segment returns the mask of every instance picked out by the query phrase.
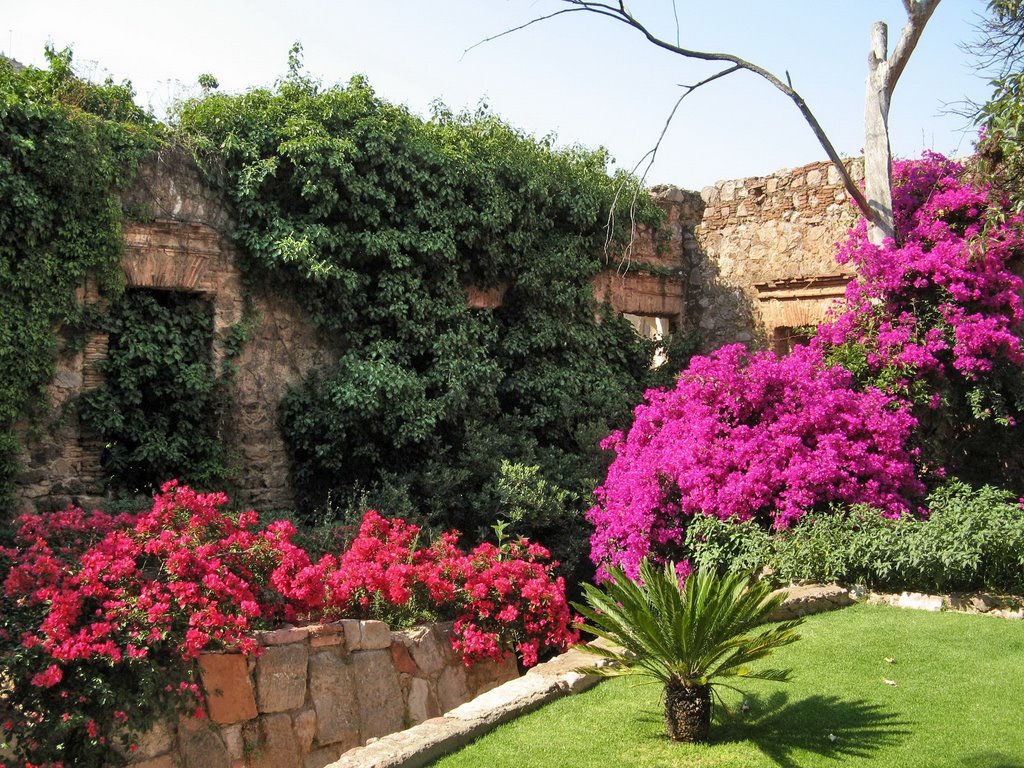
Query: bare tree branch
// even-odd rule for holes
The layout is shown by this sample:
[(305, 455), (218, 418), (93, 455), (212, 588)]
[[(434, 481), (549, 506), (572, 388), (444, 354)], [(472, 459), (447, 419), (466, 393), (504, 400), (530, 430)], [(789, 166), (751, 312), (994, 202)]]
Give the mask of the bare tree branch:
[[(818, 121), (800, 94), (769, 71), (755, 64), (732, 54), (701, 51), (682, 47), (658, 38), (641, 22), (632, 15), (621, 2), (616, 6), (590, 0), (561, 0), (574, 8), (564, 10), (583, 10), (607, 16), (636, 30), (655, 46), (684, 57), (707, 61), (723, 61), (735, 65), (731, 71), (743, 69), (761, 77), (794, 102), (840, 176), (846, 191), (863, 215), (872, 223), (877, 217), (877, 213), (868, 203), (863, 193), (854, 181), (845, 165)], [(936, 4), (939, 0), (924, 0)]]
[[(669, 127), (682, 101), (690, 94), (704, 85), (737, 71), (739, 67), (735, 65), (716, 73), (692, 85), (683, 85), (684, 90), (673, 106), (652, 149), (645, 153), (629, 172), (635, 176), (639, 168), (647, 161), (646, 167), (639, 178), (638, 188), (634, 192), (630, 205), (631, 236), (620, 259), (619, 273), (623, 273), (629, 269), (633, 245), (636, 233), (636, 219), (635, 215), (639, 189), (643, 185), (652, 166)], [(616, 190), (609, 211), (606, 227), (605, 253), (608, 258), (613, 240), (615, 211), (623, 188), (621, 184)]]
[(901, 31), (901, 35), (888, 62), (888, 69), (886, 81), (886, 87), (891, 95), (922, 33), (927, 22), (937, 7), (940, 0), (904, 0), (903, 4), (907, 11), (908, 20)]

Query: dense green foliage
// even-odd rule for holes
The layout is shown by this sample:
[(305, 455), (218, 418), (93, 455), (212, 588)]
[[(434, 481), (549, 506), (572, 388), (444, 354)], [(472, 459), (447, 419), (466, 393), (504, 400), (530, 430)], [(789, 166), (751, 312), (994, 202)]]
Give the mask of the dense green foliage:
[(1024, 594), (1024, 517), (1017, 499), (1009, 492), (987, 486), (976, 489), (953, 479), (935, 490), (928, 498), (929, 516), (922, 518), (908, 516), (893, 519), (865, 506), (855, 506), (843, 512), (812, 513), (788, 530), (770, 534), (751, 522), (737, 524), (708, 516), (696, 520), (687, 533), (686, 547), (694, 567), (720, 571), (767, 567), (776, 582), (805, 581), (822, 583), (835, 581), (890, 591), (907, 589), (934, 592), (984, 590)]
[[(591, 280), (600, 271), (606, 223), (617, 185), (624, 184), (627, 202), (634, 188), (632, 180), (607, 176), (605, 153), (553, 148), (550, 141), (528, 138), (483, 110), (473, 115), (454, 115), (442, 109), (428, 122), (380, 99), (359, 77), (344, 87), (325, 88), (303, 76), (294, 50), (289, 75), (274, 87), (231, 96), (213, 93), (182, 106), (177, 121), (237, 209), (237, 238), (245, 252), (253, 289), (290, 290), (337, 351), (337, 363), (312, 375), (285, 398), (280, 416), (293, 459), (294, 480), (304, 514), (344, 515), (368, 504), (396, 514), (482, 536), (496, 517), (501, 460), (542, 467), (544, 481), (565, 494), (587, 495), (604, 467), (597, 441), (626, 417), (650, 378), (651, 344), (638, 340), (626, 321), (594, 303)], [(499, 309), (469, 309), (466, 287), (507, 288)], [(640, 219), (654, 223), (660, 214), (641, 194)]]
[(129, 84), (89, 84), (77, 78), (72, 71), (70, 52), (48, 52), (49, 69), (15, 69), (9, 61), (0, 58), (0, 319), (0, 496), (9, 490), (17, 444), (11, 432), (14, 422), (41, 405), (43, 389), (52, 379), (57, 342), (53, 326), (73, 321), (79, 313), (73, 293), (89, 272), (96, 274), (101, 290), (117, 290), (119, 278), (121, 208), (115, 192), (129, 181), (144, 153), (155, 146), (157, 131), (149, 117), (132, 102)]
[(794, 668), (793, 683), (762, 683), (755, 696), (722, 692), (733, 714), (723, 716), (714, 729), (710, 745), (683, 745), (666, 740), (660, 716), (661, 687), (614, 679), (582, 694), (564, 698), (506, 724), (433, 765), (437, 768), (540, 768), (629, 766), (633, 768), (807, 768), (814, 766), (897, 768), (1006, 767), (1024, 765), (1024, 731), (1019, 726), (1023, 679), (1015, 673), (1023, 647), (1019, 622), (950, 613), (932, 613), (877, 606), (859, 606), (808, 617), (801, 627), (801, 642), (779, 650), (771, 661)]
[(111, 489), (149, 495), (170, 477), (203, 489), (224, 489), (231, 475), (220, 430), (226, 392), (212, 365), (213, 321), (211, 304), (195, 295), (162, 292), (128, 291), (112, 306), (102, 321), (110, 340), (106, 359), (99, 366), (106, 379), (103, 385), (82, 395), (82, 420), (107, 442), (105, 468)]

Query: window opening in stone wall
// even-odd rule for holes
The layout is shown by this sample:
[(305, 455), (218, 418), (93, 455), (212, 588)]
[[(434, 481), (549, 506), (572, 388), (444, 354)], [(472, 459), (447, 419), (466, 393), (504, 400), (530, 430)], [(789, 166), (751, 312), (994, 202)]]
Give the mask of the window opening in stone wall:
[[(671, 317), (638, 315), (627, 313), (623, 313), (623, 317), (631, 323), (636, 333), (642, 338), (655, 341), (664, 341), (673, 331), (673, 321)], [(659, 346), (655, 349), (650, 368), (658, 368), (667, 361), (667, 354), (664, 346)]]
[(807, 345), (814, 333), (814, 326), (780, 326), (773, 329), (771, 335), (771, 343), (772, 349), (778, 356), (788, 354), (794, 347)]
[(97, 364), (104, 383), (83, 395), (81, 415), (85, 426), (100, 437), (105, 447), (101, 459), (108, 489), (119, 492), (146, 494), (173, 477), (203, 489), (221, 486), (229, 479), (225, 447), (219, 436), (225, 401), (223, 381), (217, 376), (213, 361), (213, 310), (211, 302), (200, 294), (148, 289), (129, 289), (111, 305), (103, 321), (109, 336), (106, 358)]

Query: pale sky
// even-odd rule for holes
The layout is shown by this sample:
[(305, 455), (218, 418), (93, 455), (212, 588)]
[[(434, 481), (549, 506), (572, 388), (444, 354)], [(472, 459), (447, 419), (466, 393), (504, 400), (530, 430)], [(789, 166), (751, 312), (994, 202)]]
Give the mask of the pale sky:
[[(301, 41), (307, 73), (330, 85), (364, 73), (379, 95), (426, 117), (435, 98), (455, 110), (474, 109), (483, 99), (507, 122), (533, 135), (556, 134), (559, 143), (608, 147), (618, 166), (630, 168), (653, 146), (682, 85), (698, 81), (717, 70), (652, 48), (633, 30), (607, 19), (571, 13), (466, 51), (485, 38), (562, 7), (557, 0), (259, 0), (0, 0), (0, 50), (26, 64), (42, 65), (44, 44), (73, 48), (80, 75), (132, 81), (139, 102), (162, 115), (177, 97), (194, 91), (197, 75), (208, 71), (219, 79), (222, 91), (235, 92), (271, 84), (285, 73), (290, 44)], [(786, 70), (842, 155), (861, 153), (864, 86), (871, 23), (887, 21), (892, 47), (904, 20), (901, 0), (677, 0), (681, 43), (692, 48), (733, 52), (784, 77)], [(756, 76), (740, 72), (696, 91), (684, 101), (646, 181), (698, 189), (717, 180), (746, 177), (824, 159), (824, 154), (792, 103)], [(897, 156), (916, 157), (925, 148), (952, 154), (969, 154), (975, 132), (966, 119), (947, 111), (966, 98), (983, 102), (989, 93), (988, 80), (958, 46), (975, 35), (972, 27), (985, 6), (984, 0), (942, 0), (896, 89), (891, 112), (892, 143)], [(663, 37), (676, 38), (671, 0), (635, 0), (630, 9)]]

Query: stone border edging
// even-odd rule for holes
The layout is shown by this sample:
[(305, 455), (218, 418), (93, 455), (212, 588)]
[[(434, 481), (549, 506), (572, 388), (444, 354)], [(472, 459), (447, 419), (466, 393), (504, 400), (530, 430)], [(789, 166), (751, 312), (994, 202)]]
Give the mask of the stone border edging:
[(545, 663), (538, 665), (519, 678), (505, 683), (446, 713), (441, 717), (431, 719), (411, 728), (385, 736), (367, 745), (350, 750), (324, 768), (419, 768), (463, 746), (499, 725), (563, 696), (584, 691), (596, 684), (601, 678), (576, 672), (576, 668), (596, 665), (601, 659), (577, 650), (571, 650)]

